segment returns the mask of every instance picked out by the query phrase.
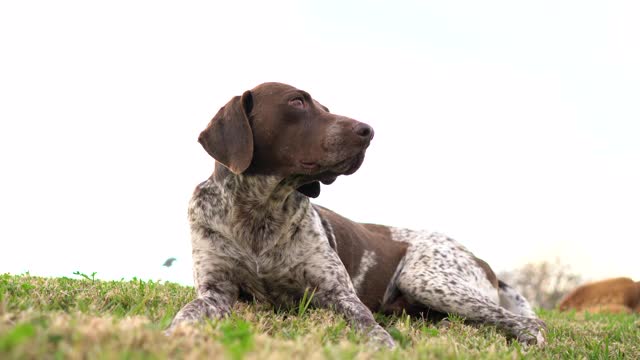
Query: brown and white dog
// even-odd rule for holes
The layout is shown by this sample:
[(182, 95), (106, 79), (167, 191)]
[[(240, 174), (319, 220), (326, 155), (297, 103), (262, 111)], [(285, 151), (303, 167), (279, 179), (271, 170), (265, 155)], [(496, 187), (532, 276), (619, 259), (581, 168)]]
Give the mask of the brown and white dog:
[(578, 287), (565, 296), (559, 303), (558, 308), (562, 311), (575, 310), (580, 312), (585, 311), (593, 313), (599, 312), (624, 313), (640, 312), (640, 282), (634, 282), (632, 279), (624, 277), (607, 279), (585, 284)]
[(192, 237), (194, 279), (198, 297), (180, 310), (168, 330), (169, 334), (177, 324), (226, 315), (237, 299), (250, 298), (280, 306), (295, 306), (306, 290), (313, 291), (312, 304), (319, 307), (330, 307), (345, 316), (352, 325), (379, 343), (394, 347), (393, 339), (374, 319), (372, 312), (395, 313), (403, 311), (426, 316), (454, 313), (472, 321), (493, 324), (521, 342), (544, 344), (544, 323), (536, 317), (526, 300), (513, 289), (497, 279), (490, 267), (457, 242), (441, 234), (353, 222), (327, 209), (311, 204), (308, 197), (318, 197), (321, 183), (330, 184), (340, 175), (352, 175), (360, 166), (375, 131), (368, 125), (343, 116), (332, 114), (306, 92), (281, 83), (265, 83), (232, 99), (222, 107), (199, 137), (199, 142), (216, 161), (215, 172), (195, 189), (188, 211)]

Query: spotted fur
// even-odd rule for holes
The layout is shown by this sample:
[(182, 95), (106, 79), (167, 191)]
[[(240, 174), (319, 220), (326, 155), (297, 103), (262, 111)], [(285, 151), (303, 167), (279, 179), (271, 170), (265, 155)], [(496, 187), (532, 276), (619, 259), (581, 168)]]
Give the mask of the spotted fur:
[(402, 267), (398, 269), (394, 284), (410, 301), (420, 303), (440, 312), (458, 314), (469, 320), (496, 325), (523, 343), (544, 344), (544, 323), (536, 317), (526, 300), (507, 284), (500, 282), (498, 289), (493, 287), (483, 268), (479, 266), (476, 258), (463, 246), (447, 236), (438, 233), (392, 228), (392, 239), (410, 243)]
[(197, 188), (189, 205), (189, 218), (192, 235), (192, 246), (195, 286), (199, 296), (179, 311), (168, 330), (169, 334), (178, 323), (198, 321), (206, 317), (220, 317), (226, 315), (241, 292), (250, 294), (258, 301), (268, 302), (277, 307), (290, 307), (297, 304), (306, 290), (313, 291), (312, 304), (322, 307), (331, 307), (343, 314), (357, 328), (368, 333), (375, 340), (389, 346), (393, 345), (392, 337), (376, 323), (370, 310), (359, 300), (349, 276), (331, 244), (319, 215), (311, 205), (307, 197), (297, 192), (289, 181), (280, 181), (275, 177), (230, 175), (220, 183), (211, 178)]
[(215, 174), (196, 188), (189, 206), (188, 215), (191, 231), (194, 278), (197, 297), (178, 311), (166, 333), (171, 333), (178, 324), (225, 316), (239, 297), (246, 295), (281, 308), (295, 306), (307, 291), (313, 292), (312, 304), (319, 307), (329, 307), (345, 316), (351, 325), (379, 344), (395, 346), (391, 336), (375, 322), (372, 312), (396, 313), (405, 311), (410, 314), (457, 313), (472, 321), (493, 324), (524, 343), (544, 344), (544, 324), (537, 318), (524, 298), (507, 285), (499, 281), (489, 266), (455, 241), (441, 234), (353, 222), (327, 209), (311, 204), (308, 197), (319, 196), (320, 183), (330, 184), (340, 175), (349, 175), (359, 168), (373, 135), (372, 127), (355, 120), (332, 114), (307, 93), (284, 84), (265, 83), (232, 99), (219, 111), (199, 137), (199, 141), (216, 162)]

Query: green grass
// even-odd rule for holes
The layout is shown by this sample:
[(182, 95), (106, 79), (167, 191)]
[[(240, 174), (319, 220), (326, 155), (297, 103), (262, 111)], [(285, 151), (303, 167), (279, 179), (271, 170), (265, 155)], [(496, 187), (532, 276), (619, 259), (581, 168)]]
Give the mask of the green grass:
[(552, 358), (575, 359), (640, 359), (640, 318), (636, 315), (583, 315), (542, 312), (541, 316), (549, 325), (548, 344), (545, 348), (525, 348), (514, 342), (508, 342), (503, 335), (490, 326), (475, 327), (464, 324), (460, 318), (454, 318), (445, 326), (403, 316), (396, 317), (376, 316), (397, 342), (398, 348), (394, 350), (378, 349), (363, 336), (350, 328), (341, 317), (328, 310), (308, 308), (310, 293), (298, 307), (289, 311), (275, 311), (269, 305), (238, 303), (234, 308), (232, 316), (222, 320), (212, 320), (196, 326), (179, 327), (170, 338), (161, 334), (179, 308), (195, 297), (193, 288), (174, 284), (142, 281), (100, 281), (91, 276), (77, 274), (79, 279), (0, 275), (0, 359), (26, 358), (85, 359), (191, 358), (266, 359), (437, 359), (535, 359)]

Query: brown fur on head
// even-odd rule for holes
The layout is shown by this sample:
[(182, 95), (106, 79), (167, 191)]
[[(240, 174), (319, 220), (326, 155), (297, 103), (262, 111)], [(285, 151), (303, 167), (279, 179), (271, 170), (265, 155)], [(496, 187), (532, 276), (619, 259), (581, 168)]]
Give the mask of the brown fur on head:
[(271, 175), (283, 178), (294, 177), (298, 179), (299, 191), (308, 196), (317, 197), (320, 190), (319, 181), (329, 185), (340, 175), (349, 175), (356, 171), (362, 163), (365, 152), (373, 136), (373, 129), (368, 125), (346, 117), (332, 114), (306, 92), (285, 84), (277, 83), (264, 83), (245, 93), (241, 96), (234, 97), (216, 114), (207, 127), (199, 136), (199, 141), (207, 152), (217, 161), (236, 174), (258, 175)]
[(568, 294), (560, 301), (558, 306), (559, 310), (564, 311), (574, 309), (578, 311), (601, 312), (630, 312), (640, 310), (640, 282), (634, 282), (631, 278), (619, 277), (590, 283), (580, 286)]

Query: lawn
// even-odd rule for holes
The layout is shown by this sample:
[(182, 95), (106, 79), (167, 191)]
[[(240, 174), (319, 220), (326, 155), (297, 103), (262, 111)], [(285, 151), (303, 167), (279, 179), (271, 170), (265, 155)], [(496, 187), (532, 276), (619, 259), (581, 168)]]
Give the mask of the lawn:
[(527, 348), (508, 340), (492, 326), (475, 327), (464, 324), (461, 319), (453, 317), (447, 325), (431, 323), (403, 316), (395, 317), (375, 316), (396, 340), (398, 346), (395, 350), (379, 349), (349, 327), (341, 317), (327, 310), (307, 308), (304, 303), (295, 309), (279, 310), (264, 304), (237, 303), (230, 318), (180, 328), (168, 338), (162, 332), (178, 309), (195, 296), (194, 289), (175, 284), (136, 280), (128, 281), (100, 281), (83, 274), (75, 275), (79, 279), (61, 278), (44, 278), (25, 275), (8, 275), (0, 275), (0, 359), (27, 358), (91, 359), (96, 358), (147, 358), (312, 359), (414, 359), (507, 359), (530, 358), (606, 359), (611, 358), (640, 359), (640, 317), (636, 315), (566, 314), (543, 310), (540, 314), (549, 327), (547, 346)]

